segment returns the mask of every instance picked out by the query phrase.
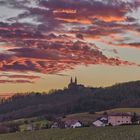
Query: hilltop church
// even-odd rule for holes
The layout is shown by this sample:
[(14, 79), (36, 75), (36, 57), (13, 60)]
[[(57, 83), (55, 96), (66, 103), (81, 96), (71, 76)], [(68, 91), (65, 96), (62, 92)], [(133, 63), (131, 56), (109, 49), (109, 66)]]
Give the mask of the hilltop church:
[(77, 89), (84, 88), (84, 85), (80, 84), (78, 84), (77, 79), (77, 77), (75, 77), (74, 81), (72, 77), (71, 76), (70, 83), (68, 84), (68, 88), (71, 89)]

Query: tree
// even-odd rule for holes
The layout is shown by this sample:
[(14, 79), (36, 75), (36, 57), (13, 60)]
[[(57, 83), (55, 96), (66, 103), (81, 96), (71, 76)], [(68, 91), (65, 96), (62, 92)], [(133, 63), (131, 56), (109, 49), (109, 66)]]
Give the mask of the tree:
[(138, 117), (136, 113), (134, 112), (131, 120), (132, 122), (132, 124), (137, 124), (138, 120)]

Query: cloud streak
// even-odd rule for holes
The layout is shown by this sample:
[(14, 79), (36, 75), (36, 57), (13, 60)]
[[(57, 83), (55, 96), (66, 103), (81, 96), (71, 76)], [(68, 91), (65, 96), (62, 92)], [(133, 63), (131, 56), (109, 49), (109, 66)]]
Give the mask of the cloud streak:
[(33, 82), (28, 80), (0, 80), (0, 84), (5, 84), (9, 83), (16, 84), (23, 84), (28, 83), (33, 84)]

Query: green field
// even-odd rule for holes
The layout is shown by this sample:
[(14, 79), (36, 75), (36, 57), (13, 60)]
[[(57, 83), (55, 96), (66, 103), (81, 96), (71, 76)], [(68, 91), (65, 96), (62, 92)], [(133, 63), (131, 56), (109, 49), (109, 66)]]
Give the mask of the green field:
[(86, 128), (68, 129), (61, 129), (63, 130), (58, 129), (42, 130), (43, 131), (27, 132), (17, 133), (0, 135), (0, 140), (140, 140), (140, 126), (124, 126), (120, 127), (115, 127), (97, 128)]

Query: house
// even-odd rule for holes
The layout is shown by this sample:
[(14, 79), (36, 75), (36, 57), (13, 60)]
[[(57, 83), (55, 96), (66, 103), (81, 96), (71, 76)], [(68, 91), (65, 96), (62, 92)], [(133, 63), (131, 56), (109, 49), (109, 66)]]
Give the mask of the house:
[(34, 129), (32, 124), (27, 124), (26, 129), (26, 131), (33, 131)]
[(102, 121), (98, 120), (97, 120), (91, 124), (93, 124), (93, 126), (98, 127), (104, 127), (105, 125)]
[(80, 121), (74, 120), (69, 120), (65, 122), (65, 128), (77, 128), (82, 127), (82, 123)]
[(65, 123), (61, 121), (57, 121), (59, 122), (54, 122), (52, 126), (50, 127), (53, 128), (65, 128)]
[(52, 126), (50, 127), (53, 128), (59, 128), (59, 126), (58, 122), (54, 122)]
[(79, 121), (74, 123), (71, 125), (71, 128), (77, 128), (82, 127), (82, 125)]
[(132, 116), (132, 115), (128, 113), (116, 113), (108, 115), (108, 124), (112, 125), (113, 126), (117, 126), (122, 125), (129, 124), (133, 123), (131, 122)]
[(94, 125), (92, 126), (99, 127), (103, 127), (107, 125), (108, 123), (108, 118), (104, 117), (102, 117), (92, 123)]

